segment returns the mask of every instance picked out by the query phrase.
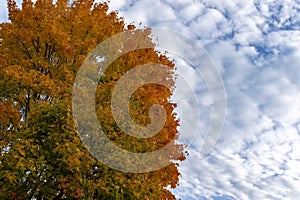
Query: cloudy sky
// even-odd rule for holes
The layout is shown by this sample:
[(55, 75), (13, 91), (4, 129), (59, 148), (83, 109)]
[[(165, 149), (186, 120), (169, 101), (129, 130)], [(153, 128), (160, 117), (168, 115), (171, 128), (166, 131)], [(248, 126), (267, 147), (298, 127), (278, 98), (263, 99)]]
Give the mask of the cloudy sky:
[[(200, 111), (199, 127), (196, 133), (199, 137), (193, 140), (189, 148), (190, 154), (185, 162), (180, 164), (180, 170), (182, 174), (178, 188), (173, 191), (177, 197), (186, 200), (192, 199), (199, 200), (244, 200), (261, 199), (296, 200), (300, 198), (300, 69), (300, 0), (267, 0), (263, 1), (253, 0), (244, 1), (238, 0), (111, 0), (110, 6), (111, 10), (118, 10), (120, 16), (124, 17), (126, 22), (138, 25), (141, 21), (143, 26), (158, 27), (172, 29), (188, 36), (203, 46), (215, 64), (222, 77), (226, 93), (226, 117), (222, 134), (212, 152), (203, 158), (201, 152), (201, 139), (206, 129), (210, 103), (203, 78), (194, 73), (190, 67), (185, 62), (177, 61), (178, 72), (188, 79), (188, 84), (192, 87), (197, 100), (197, 107)], [(177, 84), (178, 88), (176, 92), (178, 102), (183, 108), (190, 109), (192, 115), (195, 104), (189, 101), (191, 93), (184, 90), (183, 86)], [(6, 13), (4, 1), (0, 0), (0, 17), (2, 21), (6, 21)], [(181, 126), (189, 128), (189, 119)], [(183, 130), (182, 138), (186, 137)]]

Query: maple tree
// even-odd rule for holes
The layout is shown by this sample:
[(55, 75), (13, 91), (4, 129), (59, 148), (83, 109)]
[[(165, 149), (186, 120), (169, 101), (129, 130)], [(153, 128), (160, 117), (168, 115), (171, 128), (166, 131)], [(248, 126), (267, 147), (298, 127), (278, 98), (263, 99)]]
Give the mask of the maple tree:
[[(120, 171), (110, 168), (93, 157), (83, 144), (76, 129), (72, 114), (72, 89), (77, 72), (89, 52), (98, 44), (116, 34), (128, 30), (134, 30), (133, 25), (125, 26), (123, 20), (117, 16), (116, 12), (108, 13), (108, 3), (94, 3), (94, 0), (76, 0), (70, 6), (67, 0), (57, 0), (55, 4), (49, 0), (23, 0), (21, 10), (17, 6), (15, 0), (7, 0), (10, 22), (0, 24), (0, 186), (0, 199), (175, 199), (175, 197), (166, 187), (176, 188), (179, 179), (178, 164), (174, 163), (156, 171), (145, 173), (132, 173)], [(99, 80), (96, 95), (96, 107), (98, 120), (108, 138), (122, 148), (134, 152), (154, 151), (169, 143), (173, 143), (173, 150), (179, 152), (178, 160), (185, 160), (182, 145), (175, 144), (174, 140), (178, 137), (177, 128), (179, 124), (173, 111), (175, 104), (168, 102), (172, 92), (164, 87), (154, 84), (148, 84), (141, 87), (135, 92), (130, 100), (131, 117), (137, 124), (147, 125), (150, 119), (148, 113), (152, 104), (158, 103), (164, 106), (167, 113), (167, 119), (164, 127), (156, 136), (144, 139), (136, 138), (128, 135), (117, 126), (111, 113), (110, 101), (113, 88), (121, 77), (129, 70), (140, 65), (151, 63), (158, 63), (166, 65), (173, 69), (175, 65), (167, 57), (155, 51), (154, 47), (130, 52), (115, 60)], [(149, 37), (151, 33), (150, 29), (140, 30)], [(169, 83), (174, 85), (174, 80), (170, 78)], [(172, 76), (171, 69), (168, 74)]]

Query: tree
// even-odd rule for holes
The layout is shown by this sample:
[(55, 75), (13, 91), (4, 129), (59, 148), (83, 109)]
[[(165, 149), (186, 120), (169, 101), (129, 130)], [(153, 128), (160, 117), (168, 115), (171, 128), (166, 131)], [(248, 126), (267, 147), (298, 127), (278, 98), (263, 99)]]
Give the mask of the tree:
[[(0, 159), (0, 199), (175, 199), (174, 195), (165, 187), (170, 186), (174, 189), (178, 182), (179, 173), (177, 168), (179, 164), (173, 163), (160, 170), (147, 173), (131, 173), (119, 171), (108, 167), (93, 157), (83, 144), (76, 129), (72, 115), (72, 89), (77, 72), (89, 52), (98, 44), (116, 34), (128, 30), (136, 30), (132, 25), (126, 27), (122, 19), (118, 18), (116, 12), (108, 13), (108, 3), (94, 3), (94, 0), (77, 0), (68, 6), (68, 0), (57, 0), (55, 4), (50, 0), (38, 0), (34, 3), (30, 0), (23, 0), (22, 9), (17, 8), (15, 0), (7, 0), (10, 22), (0, 24), (0, 146), (1, 150)], [(96, 101), (97, 117), (107, 136), (121, 147), (131, 152), (142, 152), (156, 150), (171, 142), (175, 150), (182, 155), (176, 160), (184, 160), (183, 147), (172, 140), (178, 137), (178, 121), (173, 111), (175, 104), (168, 102), (173, 92), (155, 84), (148, 84), (140, 88), (135, 92), (130, 100), (130, 106), (131, 116), (136, 123), (143, 125), (148, 125), (150, 119), (147, 113), (153, 103), (161, 103), (167, 111), (167, 118), (166, 125), (157, 136), (145, 139), (139, 139), (126, 135), (116, 124), (111, 113), (111, 109), (108, 105), (111, 100), (112, 89), (120, 78), (129, 70), (140, 65), (150, 63), (160, 63), (174, 68), (174, 64), (163, 55), (155, 51), (154, 47), (130, 52), (114, 61), (98, 82)], [(150, 29), (139, 30), (149, 37), (151, 33)], [(175, 84), (173, 78), (169, 84)], [(172, 76), (171, 69), (168, 74)]]

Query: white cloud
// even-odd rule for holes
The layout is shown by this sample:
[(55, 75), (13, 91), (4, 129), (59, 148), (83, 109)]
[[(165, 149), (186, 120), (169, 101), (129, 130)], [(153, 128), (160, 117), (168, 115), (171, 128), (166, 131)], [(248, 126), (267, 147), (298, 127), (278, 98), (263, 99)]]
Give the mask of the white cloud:
[[(300, 184), (299, 175), (299, 150), (300, 104), (299, 57), (300, 53), (299, 8), (297, 1), (248, 1), (210, 0), (198, 1), (158, 0), (169, 13), (172, 20), (162, 24), (161, 20), (168, 17), (161, 17), (161, 11), (145, 21), (147, 25), (159, 25), (174, 29), (197, 38), (205, 47), (216, 64), (224, 79), (227, 94), (227, 117), (222, 137), (215, 149), (208, 157), (202, 159), (198, 149), (193, 148), (202, 142), (196, 141), (186, 162), (181, 163), (180, 169), (182, 173), (179, 186), (174, 192), (183, 199), (197, 199), (201, 198), (212, 199), (218, 195), (226, 195), (236, 199), (294, 199), (299, 197), (300, 189), (296, 186)], [(121, 13), (126, 17), (137, 11), (127, 7)], [(153, 12), (151, 7), (146, 6), (143, 10), (145, 14)], [(137, 21), (142, 20), (130, 18), (130, 20)], [(129, 4), (135, 2), (130, 0)], [(175, 20), (173, 14), (177, 15)], [(168, 11), (173, 8), (173, 12)]]
[(7, 21), (7, 16), (8, 14), (6, 1), (1, 1), (0, 4), (0, 22), (5, 21)]
[[(112, 1), (111, 5), (110, 10), (118, 10), (121, 16), (127, 15), (125, 20), (129, 23), (134, 22), (137, 24), (141, 22), (146, 25), (151, 24), (157, 21), (173, 20), (176, 17), (175, 12), (172, 8), (166, 5), (162, 2), (155, 0), (146, 0), (142, 1), (127, 1), (125, 5), (125, 0), (123, 3), (124, 7), (120, 9), (117, 8), (120, 8), (119, 4), (114, 1)], [(157, 16), (159, 16), (159, 20), (158, 20)]]
[(199, 2), (195, 2), (197, 3), (189, 4), (185, 4), (183, 9), (180, 10), (178, 14), (179, 14), (181, 19), (186, 21), (188, 22), (196, 18), (202, 13), (205, 8), (205, 6)]
[[(8, 13), (7, 4), (6, 0), (1, 0), (0, 3), (0, 23), (3, 22), (7, 22), (8, 20)], [(21, 7), (22, 0), (16, 0), (17, 5), (20, 9)]]

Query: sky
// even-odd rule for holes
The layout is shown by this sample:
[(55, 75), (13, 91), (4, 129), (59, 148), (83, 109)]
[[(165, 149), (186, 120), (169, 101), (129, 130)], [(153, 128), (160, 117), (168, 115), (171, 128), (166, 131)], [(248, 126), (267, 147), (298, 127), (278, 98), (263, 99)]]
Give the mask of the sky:
[[(134, 23), (138, 27), (148, 26), (172, 29), (188, 36), (201, 45), (205, 49), (221, 75), (226, 93), (226, 116), (222, 134), (213, 150), (203, 158), (201, 151), (202, 140), (208, 125), (208, 118), (210, 111), (209, 91), (205, 88), (205, 80), (193, 72), (192, 67), (178, 59), (177, 63), (178, 70), (195, 92), (186, 91), (182, 84), (177, 84), (175, 95), (182, 109), (188, 109), (192, 115), (196, 105), (200, 112), (198, 130), (189, 147), (187, 160), (181, 163), (179, 168), (181, 175), (178, 187), (171, 191), (179, 198), (186, 200), (250, 200), (254, 199), (275, 200), (295, 200), (300, 199), (300, 74), (300, 0), (267, 0), (263, 1), (253, 0), (158, 0), (111, 0), (110, 10), (118, 10), (120, 16), (128, 23)], [(189, 116), (185, 115), (181, 140), (191, 127)], [(0, 21), (7, 21), (4, 1), (0, 1)], [(198, 101), (194, 102), (189, 101), (195, 93)]]

